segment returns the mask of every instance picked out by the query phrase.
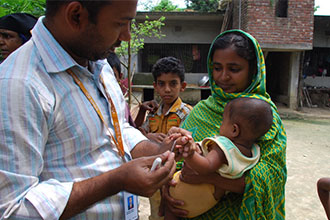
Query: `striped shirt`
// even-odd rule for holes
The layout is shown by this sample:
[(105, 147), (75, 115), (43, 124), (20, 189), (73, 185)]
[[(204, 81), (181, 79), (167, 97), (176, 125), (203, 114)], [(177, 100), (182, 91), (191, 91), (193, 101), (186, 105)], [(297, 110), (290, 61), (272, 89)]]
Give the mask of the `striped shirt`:
[[(130, 152), (136, 144), (146, 139), (139, 131), (129, 125), (125, 118), (125, 100), (111, 68), (105, 60), (89, 62), (89, 70), (76, 63), (73, 59), (60, 45), (42, 23), (43, 16), (38, 21), (33, 30), (31, 39), (7, 58), (0, 66), (0, 218), (25, 219), (31, 218), (58, 219), (63, 211), (69, 198), (74, 182), (93, 177), (120, 166), (122, 162), (113, 143), (107, 136), (105, 127), (91, 104), (66, 71), (70, 67), (82, 82), (100, 109), (105, 120), (114, 134), (110, 110), (110, 105), (106, 97), (104, 88), (100, 82), (100, 76), (102, 76), (117, 111), (125, 149), (125, 156), (127, 160), (131, 159)], [(94, 205), (81, 214), (77, 215), (74, 219), (123, 219), (124, 209), (123, 193), (121, 192)]]

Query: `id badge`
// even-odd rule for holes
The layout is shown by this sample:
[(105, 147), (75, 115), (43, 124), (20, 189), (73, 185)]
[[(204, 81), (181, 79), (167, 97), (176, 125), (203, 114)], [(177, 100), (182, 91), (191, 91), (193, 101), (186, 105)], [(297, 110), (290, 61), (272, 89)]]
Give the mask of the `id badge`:
[(130, 193), (124, 191), (124, 198), (125, 216), (125, 220), (137, 220), (138, 218), (138, 205), (137, 196)]

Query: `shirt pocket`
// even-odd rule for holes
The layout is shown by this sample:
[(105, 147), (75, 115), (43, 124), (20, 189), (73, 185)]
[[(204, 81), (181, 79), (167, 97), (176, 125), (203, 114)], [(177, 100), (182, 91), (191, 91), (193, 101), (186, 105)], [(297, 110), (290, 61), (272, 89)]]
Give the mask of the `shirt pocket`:
[(174, 127), (178, 127), (180, 125), (181, 119), (176, 115), (172, 115), (168, 118), (167, 123), (166, 130), (166, 134), (170, 129), (170, 128), (176, 126)]
[(158, 129), (160, 125), (160, 119), (157, 117), (151, 117), (149, 118), (149, 122), (150, 132), (153, 133), (157, 133), (159, 129)]

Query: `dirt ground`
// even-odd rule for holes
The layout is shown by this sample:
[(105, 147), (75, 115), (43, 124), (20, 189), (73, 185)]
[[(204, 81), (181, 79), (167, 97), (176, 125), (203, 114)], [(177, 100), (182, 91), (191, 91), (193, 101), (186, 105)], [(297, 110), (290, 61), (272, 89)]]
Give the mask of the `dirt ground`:
[[(286, 186), (286, 219), (293, 220), (325, 220), (326, 216), (317, 194), (316, 184), (318, 179), (322, 177), (330, 177), (330, 110), (327, 111), (314, 109), (311, 115), (309, 114), (311, 110), (307, 110), (308, 117), (303, 117), (304, 114), (299, 113), (300, 117), (290, 117), (292, 114), (284, 112), (283, 122), (287, 133), (287, 162), (288, 176)], [(140, 197), (140, 220), (147, 220), (149, 215), (149, 206), (148, 199)]]

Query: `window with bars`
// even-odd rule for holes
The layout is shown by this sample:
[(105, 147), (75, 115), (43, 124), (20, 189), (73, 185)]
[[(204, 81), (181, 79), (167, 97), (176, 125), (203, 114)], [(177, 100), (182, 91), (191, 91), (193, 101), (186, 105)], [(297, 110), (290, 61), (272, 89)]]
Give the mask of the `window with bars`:
[(186, 73), (207, 73), (207, 57), (210, 44), (145, 44), (144, 49), (139, 52), (139, 59), (141, 62), (141, 72), (151, 72), (153, 66), (158, 59), (168, 56), (172, 56), (177, 58), (181, 60), (185, 67)]

